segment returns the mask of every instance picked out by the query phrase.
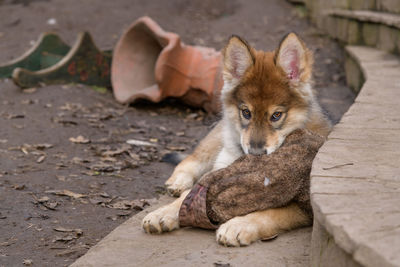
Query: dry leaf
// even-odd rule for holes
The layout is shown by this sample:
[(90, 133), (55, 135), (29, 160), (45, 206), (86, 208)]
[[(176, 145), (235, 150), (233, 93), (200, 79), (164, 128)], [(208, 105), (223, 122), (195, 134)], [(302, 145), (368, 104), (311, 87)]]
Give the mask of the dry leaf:
[(21, 92), (29, 94), (34, 93), (37, 91), (37, 88), (27, 88), (29, 89), (25, 89)]
[(46, 196), (42, 197), (36, 200), (39, 202), (45, 202), (50, 200), (50, 198)]
[(75, 199), (85, 197), (87, 197), (87, 195), (79, 194), (80, 193), (75, 193), (71, 191), (65, 189), (63, 190), (49, 190), (44, 192), (61, 196), (67, 196), (71, 197)]
[(57, 227), (52, 229), (58, 232), (73, 232), (77, 235), (79, 236), (83, 234), (83, 233), (82, 229), (77, 228), (75, 229), (66, 228), (62, 227)]
[(115, 162), (118, 160), (112, 157), (104, 157), (100, 159), (101, 161), (106, 162)]
[(126, 210), (133, 209), (141, 211), (146, 206), (150, 204), (147, 201), (143, 200), (123, 200), (112, 204), (107, 205), (107, 207), (117, 209)]
[(44, 143), (45, 144), (32, 144), (34, 145), (24, 144), (23, 145), (16, 147), (10, 147), (7, 149), (11, 151), (16, 150), (21, 150), (24, 154), (28, 155), (31, 151), (33, 154), (43, 154), (43, 152), (34, 151), (37, 150), (42, 150), (53, 147), (53, 145)]
[(42, 150), (46, 149), (54, 147), (53, 146), (52, 144), (44, 143), (42, 144), (33, 144), (32, 146), (38, 150)]
[(66, 181), (66, 177), (61, 175), (56, 175), (56, 178), (60, 181), (64, 181), (62, 182)]
[(8, 114), (7, 119), (16, 119), (25, 118), (25, 115), (23, 114)]
[(90, 143), (90, 140), (86, 138), (81, 135), (79, 135), (79, 136), (75, 138), (73, 137), (69, 138), (69, 141), (74, 142), (72, 143), (85, 144)]
[(155, 147), (157, 145), (146, 141), (145, 141), (133, 139), (130, 139), (126, 141), (128, 144), (138, 146), (151, 146)]
[(75, 111), (83, 109), (82, 104), (78, 103), (72, 103), (68, 102), (63, 106), (59, 107), (60, 110), (67, 111)]
[(52, 120), (57, 123), (59, 123), (65, 125), (78, 125), (78, 123), (77, 122), (72, 120), (68, 120), (60, 119), (57, 118)]
[(112, 172), (121, 170), (121, 168), (116, 166), (103, 163), (99, 163), (89, 166), (90, 170), (97, 172)]
[(103, 152), (100, 154), (104, 157), (113, 157), (120, 154), (127, 152), (130, 148), (131, 147), (127, 145), (123, 145), (122, 147), (115, 150), (108, 150), (104, 152)]
[(58, 207), (58, 202), (54, 201), (50, 201), (50, 198), (46, 196), (39, 198), (32, 194), (32, 197), (35, 199), (34, 204), (41, 204), (44, 208), (52, 210), (56, 210), (57, 205)]
[(110, 198), (111, 197), (108, 193), (104, 192), (98, 194), (101, 195), (99, 196), (106, 198)]
[(78, 238), (80, 236), (76, 235), (69, 234), (69, 235), (61, 237), (57, 236), (53, 241), (54, 242), (58, 241), (67, 242), (71, 241)]
[(46, 156), (44, 155), (43, 155), (39, 157), (36, 162), (38, 163), (42, 163), (44, 160)]
[(108, 204), (114, 200), (114, 198), (107, 198), (96, 196), (89, 199), (89, 200), (92, 204), (97, 205), (104, 204)]
[(137, 161), (141, 160), (140, 159), (140, 156), (136, 154), (129, 152), (128, 152), (130, 157), (134, 160)]
[(117, 216), (122, 217), (128, 216), (132, 214), (132, 211), (121, 211), (117, 213)]
[(57, 163), (57, 165), (56, 163), (57, 169), (68, 167), (65, 163), (59, 162), (61, 163)]
[(17, 184), (13, 186), (13, 189), (17, 190), (21, 190), (25, 189), (25, 185), (23, 184), (21, 185), (17, 185)]
[(57, 205), (58, 207), (58, 202), (52, 201), (50, 202), (46, 202), (40, 203), (46, 208), (52, 210), (56, 210)]
[(24, 125), (14, 124), (13, 123), (13, 127), (17, 129), (22, 129), (26, 127)]
[(54, 201), (49, 201), (45, 202), (40, 203), (45, 207), (51, 210), (56, 210), (57, 205), (58, 207), (58, 202)]
[(83, 163), (90, 163), (91, 161), (87, 159), (83, 159), (78, 157), (73, 157), (75, 158), (72, 158), (71, 162), (75, 164), (78, 164), (79, 165)]
[(1, 241), (0, 246), (9, 246), (16, 243), (16, 242), (14, 239), (13, 241), (6, 242), (2, 242)]

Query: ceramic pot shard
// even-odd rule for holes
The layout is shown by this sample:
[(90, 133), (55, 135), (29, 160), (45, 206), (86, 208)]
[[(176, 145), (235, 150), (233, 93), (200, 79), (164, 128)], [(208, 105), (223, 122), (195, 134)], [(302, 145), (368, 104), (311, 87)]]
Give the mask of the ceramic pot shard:
[(209, 111), (218, 111), (218, 96), (223, 84), (221, 72), (221, 53), (212, 48), (184, 45), (177, 34), (164, 31), (158, 24), (148, 17), (142, 17), (133, 23), (121, 37), (114, 50), (111, 72), (111, 78), (115, 99), (122, 103), (132, 103), (139, 99), (144, 99), (154, 102), (158, 102), (168, 97), (176, 97), (188, 104), (197, 107), (202, 107)]

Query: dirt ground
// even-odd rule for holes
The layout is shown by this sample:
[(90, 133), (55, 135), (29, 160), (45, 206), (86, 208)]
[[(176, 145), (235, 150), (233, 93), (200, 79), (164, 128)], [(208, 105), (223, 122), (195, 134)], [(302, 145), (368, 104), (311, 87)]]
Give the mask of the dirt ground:
[[(218, 118), (205, 114), (202, 110), (189, 108), (175, 100), (167, 100), (160, 104), (141, 103), (131, 106), (122, 106), (115, 102), (111, 92), (98, 92), (87, 86), (73, 85), (56, 85), (33, 89), (23, 92), (9, 80), (0, 80), (0, 266), (66, 266), (83, 254), (114, 228), (148, 204), (142, 199), (149, 199), (165, 192), (162, 186), (174, 168), (160, 160), (166, 152), (177, 151), (190, 152), (198, 141), (206, 134)], [(101, 49), (111, 49), (124, 29), (140, 16), (149, 15), (165, 29), (180, 34), (184, 43), (222, 48), (230, 34), (238, 34), (246, 39), (258, 49), (273, 50), (286, 32), (295, 31), (300, 34), (315, 55), (315, 87), (318, 92), (321, 103), (333, 121), (337, 122), (353, 101), (354, 95), (345, 85), (343, 67), (343, 51), (336, 43), (311, 26), (300, 11), (283, 0), (221, 0), (217, 1), (207, 0), (153, 0), (149, 1), (129, 0), (99, 1), (59, 0), (0, 0), (0, 62), (5, 62), (19, 56), (30, 47), (42, 32), (49, 31), (58, 32), (67, 43), (72, 44), (78, 32), (88, 29)], [(153, 146), (132, 146), (125, 143), (130, 138), (149, 142)]]

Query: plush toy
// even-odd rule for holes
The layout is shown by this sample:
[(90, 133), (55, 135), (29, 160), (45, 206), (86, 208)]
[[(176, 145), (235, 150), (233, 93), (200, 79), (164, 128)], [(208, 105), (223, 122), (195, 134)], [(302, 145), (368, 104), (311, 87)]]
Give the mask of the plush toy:
[(309, 197), (310, 175), (312, 162), (318, 150), (325, 140), (324, 138), (307, 130), (299, 129), (287, 136), (282, 146), (271, 155), (246, 155), (241, 157), (228, 167), (209, 173), (201, 178), (194, 186), (183, 202), (179, 213), (180, 227), (191, 226), (209, 229), (216, 229), (221, 224), (236, 216), (246, 215), (252, 212), (285, 206), (290, 203), (295, 202), (311, 217), (313, 216)]

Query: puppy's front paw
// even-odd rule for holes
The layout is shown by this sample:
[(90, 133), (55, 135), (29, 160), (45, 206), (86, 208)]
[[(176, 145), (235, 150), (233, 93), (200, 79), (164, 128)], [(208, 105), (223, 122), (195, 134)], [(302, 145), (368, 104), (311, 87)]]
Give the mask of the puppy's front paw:
[(179, 209), (176, 211), (173, 207), (167, 206), (156, 210), (146, 215), (142, 222), (142, 226), (145, 232), (153, 234), (159, 234), (163, 232), (168, 232), (179, 228)]
[(246, 217), (235, 217), (220, 226), (216, 232), (216, 236), (217, 242), (225, 246), (236, 246), (234, 247), (242, 246), (246, 246), (250, 244), (255, 241), (260, 239), (258, 225), (249, 221)]
[[(168, 193), (173, 196), (178, 197), (185, 191), (189, 189), (193, 186), (193, 177), (192, 177), (186, 173), (177, 173), (174, 178), (174, 179), (169, 178), (165, 184), (168, 192)], [(169, 182), (172, 181), (174, 182)]]

